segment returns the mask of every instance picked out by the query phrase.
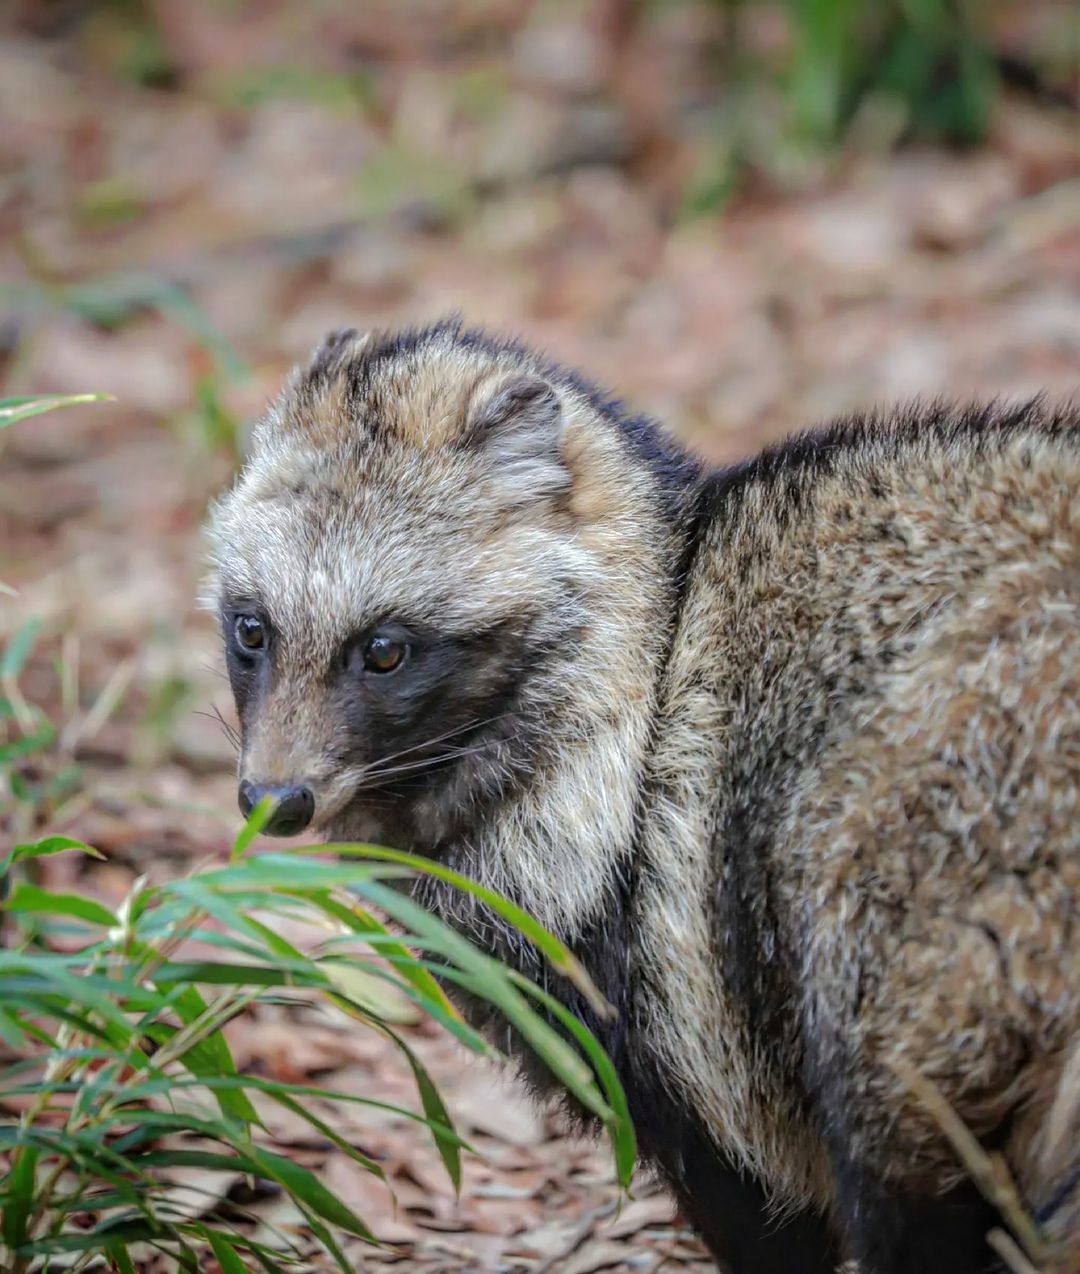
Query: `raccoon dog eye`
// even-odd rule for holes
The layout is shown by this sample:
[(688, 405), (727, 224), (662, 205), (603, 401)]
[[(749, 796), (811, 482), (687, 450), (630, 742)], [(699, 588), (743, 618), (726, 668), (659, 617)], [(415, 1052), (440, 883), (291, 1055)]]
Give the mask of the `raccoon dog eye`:
[(374, 635), (367, 643), (364, 649), (364, 667), (371, 672), (383, 674), (392, 672), (402, 664), (408, 652), (408, 646), (406, 642), (384, 635)]
[(266, 642), (266, 633), (264, 625), (256, 616), (248, 614), (238, 615), (234, 622), (234, 633), (237, 644), (244, 652), (255, 653), (265, 648)]

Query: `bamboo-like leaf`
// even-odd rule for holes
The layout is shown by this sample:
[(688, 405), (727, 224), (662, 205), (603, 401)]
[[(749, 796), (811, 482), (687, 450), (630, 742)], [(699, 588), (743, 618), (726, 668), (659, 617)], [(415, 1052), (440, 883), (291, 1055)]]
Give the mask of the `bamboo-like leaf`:
[[(341, 992), (346, 988), (335, 977), (333, 970), (338, 967), (362, 968), (369, 979), (388, 983), (404, 998), (410, 1001), (450, 1033), (472, 1052), (494, 1059), (500, 1055), (483, 1036), (457, 1013), (450, 1015), (443, 1008), (445, 994), (436, 1002), (417, 990), (414, 982), (393, 975), (391, 971), (405, 973), (412, 965), (422, 972), (429, 973), (428, 966), (412, 956), (391, 955), (386, 959), (389, 968), (360, 960), (346, 952), (317, 960), (318, 968), (327, 975), (328, 984)], [(365, 1006), (361, 1001), (358, 1007), (363, 1010)]]
[(123, 1244), (119, 1243), (108, 1243), (103, 1246), (107, 1258), (113, 1266), (118, 1274), (137, 1274), (135, 1265)]
[[(89, 1233), (64, 1233), (59, 1222), (35, 1244), (15, 1211), (5, 1218), (21, 1257), (101, 1251), (121, 1274), (130, 1269), (129, 1243), (148, 1241), (180, 1269), (198, 1271), (207, 1245), (226, 1274), (245, 1268), (245, 1255), (273, 1274), (281, 1270), (274, 1252), (240, 1234), (191, 1220), (159, 1197), (154, 1171), (183, 1167), (256, 1176), (277, 1182), (299, 1206), (310, 1229), (344, 1274), (353, 1274), (337, 1232), (377, 1242), (367, 1224), (305, 1168), (252, 1142), (247, 1128), (259, 1118), (251, 1096), (259, 1092), (302, 1119), (366, 1170), (383, 1177), (382, 1169), (309, 1107), (312, 1101), (345, 1102), (390, 1111), (428, 1127), (455, 1189), (460, 1185), (462, 1141), (428, 1072), (393, 1026), (383, 986), (430, 1014), (477, 1050), (488, 1047), (448, 1000), (444, 986), (454, 981), (498, 1010), (581, 1101), (609, 1124), (623, 1181), (634, 1150), (621, 1089), (595, 1038), (560, 1005), (535, 995), (557, 1029), (528, 1003), (532, 990), (393, 884), (433, 864), (391, 851), (358, 852), (337, 862), (284, 854), (245, 858), (192, 878), (136, 892), (120, 923), (106, 907), (76, 894), (54, 894), (19, 881), (9, 901), (10, 909), (99, 924), (109, 930), (75, 954), (0, 951), (0, 1009), (9, 1033), (32, 1032), (52, 1058), (45, 1078), (16, 1069), (5, 1074), (1, 1094), (46, 1100), (78, 1094), (64, 1127), (0, 1125), (0, 1146), (12, 1165), (0, 1190), (4, 1203), (21, 1188), (11, 1175), (30, 1157), (68, 1163), (83, 1183), (78, 1193), (53, 1195), (54, 1215), (123, 1208)], [(413, 1071), (422, 1114), (358, 1095), (239, 1074), (220, 1026), (230, 1013), (256, 994), (273, 1004), (296, 987), (313, 988), (392, 1039)], [(564, 945), (510, 904), (442, 869), (434, 873), (469, 891), (520, 927), (557, 968), (592, 987)], [(328, 931), (311, 955), (290, 943), (267, 916), (316, 918)], [(178, 936), (213, 943), (221, 959), (169, 959)], [(15, 850), (25, 858), (86, 847), (70, 839), (49, 838)], [(222, 1115), (206, 1117), (185, 1111), (184, 1092), (212, 1094)], [(164, 1134), (187, 1132), (208, 1138), (210, 1149), (162, 1144)], [(38, 1023), (50, 1025), (60, 1040), (100, 1041), (100, 1048), (61, 1048)], [(255, 836), (253, 819), (237, 837), (237, 860)], [(364, 903), (386, 911), (405, 933), (392, 932)], [(146, 1055), (147, 1037), (160, 1045), (157, 1054)], [(171, 1110), (148, 1107), (164, 1097)], [(597, 1013), (607, 1008), (592, 988)], [(199, 988), (224, 987), (217, 997)]]
[[(25, 957), (8, 960), (5, 953), (0, 952), (0, 970), (30, 966), (43, 970), (37, 983), (64, 995), (69, 1003), (76, 1005), (82, 1013), (95, 1012), (102, 1018), (102, 1030), (111, 1043), (120, 1047), (127, 1047), (131, 1042), (133, 1031), (127, 1014), (116, 998), (126, 989), (121, 983), (111, 983), (106, 979), (86, 974), (79, 975), (62, 962), (34, 956), (32, 962)], [(6, 976), (0, 976), (0, 995), (14, 1001), (27, 984), (33, 985), (33, 979), (21, 979), (9, 972)], [(146, 1008), (150, 998), (135, 985), (130, 985), (130, 993), (124, 997), (134, 1009)], [(140, 1064), (144, 1060), (141, 1053), (135, 1052)]]
[(52, 855), (71, 850), (75, 850), (103, 861), (106, 857), (101, 852), (79, 840), (70, 837), (57, 835), (44, 838), (34, 843), (16, 845), (0, 862), (0, 871), (6, 870), (16, 863), (28, 859)]
[(118, 923), (117, 917), (101, 903), (77, 894), (51, 892), (25, 881), (18, 881), (9, 896), (0, 906), (10, 912), (73, 917), (94, 925), (112, 927)]
[(595, 1038), (573, 1013), (547, 991), (515, 972), (512, 977), (525, 993), (542, 1003), (574, 1037), (588, 1058), (600, 1082), (613, 1116), (608, 1125), (615, 1151), (618, 1180), (624, 1188), (629, 1187), (637, 1157), (636, 1138), (625, 1094), (611, 1060)]
[(252, 1254), (268, 1274), (286, 1274), (286, 1271), (276, 1258), (280, 1255), (272, 1249), (245, 1236), (243, 1239), (237, 1239), (237, 1245)]
[(449, 1016), (460, 1019), (461, 1015), (429, 971), (417, 962), (412, 952), (369, 912), (352, 901), (347, 905), (327, 891), (318, 891), (308, 895), (318, 907), (369, 942), (374, 936), (381, 940), (381, 950), (390, 958), (397, 958), (400, 962), (401, 974), (426, 1000), (438, 1003)]
[[(334, 1260), (342, 1274), (355, 1274), (355, 1266), (347, 1257), (331, 1231), (311, 1209), (300, 1204), (301, 1210), (304, 1212), (306, 1223), (320, 1241), (325, 1249)], [(377, 1246), (377, 1240), (372, 1237), (371, 1242)]]
[[(41, 620), (31, 617), (24, 622), (12, 637), (0, 659), (0, 680), (12, 680), (18, 677), (28, 660), (41, 627)], [(2, 408), (0, 408), (0, 420), (2, 420)]]
[[(124, 1154), (148, 1145), (173, 1132), (199, 1133), (208, 1139), (230, 1145), (236, 1144), (246, 1137), (246, 1125), (231, 1118), (216, 1120), (201, 1117), (189, 1111), (178, 1112), (138, 1108), (126, 1102), (114, 1110), (99, 1117), (99, 1126), (105, 1129), (118, 1125), (131, 1126), (129, 1131), (112, 1143), (112, 1147), (117, 1153)], [(115, 1094), (122, 1097), (126, 1091), (123, 1085), (116, 1085), (114, 1089)]]
[(161, 1227), (144, 1218), (115, 1220), (110, 1219), (88, 1232), (65, 1233), (26, 1244), (15, 1250), (18, 1255), (26, 1257), (86, 1251), (119, 1244), (127, 1245), (152, 1239), (161, 1235)]
[[(237, 1070), (229, 1045), (222, 1031), (218, 1029), (198, 1040), (179, 1055), (179, 1061), (191, 1074), (201, 1078), (212, 1076), (237, 1076)], [(195, 986), (180, 986), (159, 976), (154, 980), (159, 989), (169, 992), (170, 1004), (186, 1027), (206, 1017), (209, 1011), (206, 1001)], [(238, 1119), (246, 1124), (259, 1123), (258, 1115), (243, 1089), (217, 1091), (214, 1095), (224, 1115)], [(163, 1030), (168, 1029), (158, 1024), (151, 1030)]]
[[(245, 933), (255, 938), (265, 948), (267, 944), (267, 929), (243, 911), (242, 906), (265, 906), (269, 900), (267, 894), (252, 889), (239, 896), (216, 887), (219, 872), (207, 872), (196, 878), (176, 881), (164, 887), (166, 893), (174, 893), (205, 912), (229, 930)], [(293, 947), (286, 953), (284, 948), (278, 946), (277, 962), (284, 967), (287, 963), (294, 966), (297, 959), (313, 968), (310, 961)]]
[(10, 1170), (5, 1180), (5, 1197), (0, 1219), (0, 1232), (8, 1249), (17, 1249), (27, 1240), (27, 1221), (34, 1204), (35, 1176), (40, 1153), (39, 1147), (32, 1145), (23, 1145), (16, 1153)]
[(267, 796), (260, 801), (251, 812), (244, 825), (235, 838), (231, 858), (236, 861), (246, 851), (268, 822), (274, 807), (273, 799)]
[(274, 1101), (308, 1123), (352, 1159), (373, 1175), (388, 1184), (384, 1170), (376, 1161), (365, 1155), (338, 1133), (327, 1123), (287, 1094), (278, 1092), (269, 1094)]
[(248, 1274), (248, 1270), (229, 1238), (221, 1232), (211, 1227), (204, 1227), (207, 1240), (221, 1269), (222, 1274)]
[(22, 420), (60, 408), (88, 403), (113, 400), (113, 395), (99, 393), (89, 393), (70, 395), (47, 395), (17, 398), (0, 399), (0, 428), (6, 427)]
[(257, 1176), (265, 1176), (250, 1153), (242, 1153), (234, 1148), (232, 1153), (178, 1148), (174, 1147), (164, 1150), (154, 1150), (132, 1157), (132, 1161), (141, 1168), (174, 1167), (198, 1167), (212, 1172), (245, 1173)]
[(325, 963), (322, 967), (335, 990), (376, 1018), (395, 1025), (407, 1025), (418, 1021), (419, 1014), (415, 1001), (406, 995), (399, 981), (382, 978), (352, 962)]
[(17, 1052), (23, 1047), (26, 1041), (26, 1034), (25, 1025), (13, 1014), (0, 1007), (0, 1037), (11, 1050)]
[(558, 939), (520, 907), (491, 890), (433, 860), (379, 846), (347, 844), (328, 844), (294, 851), (299, 854), (319, 852), (399, 864), (413, 871), (434, 876), (481, 900), (533, 943), (555, 969), (571, 980), (599, 1016), (610, 1016), (613, 1011), (597, 990), (581, 964)]
[[(425, 1117), (404, 1107), (362, 1095), (340, 1092), (315, 1086), (265, 1080), (256, 1076), (243, 1075), (237, 1078), (208, 1078), (200, 1080), (180, 1079), (171, 1076), (132, 1084), (115, 1085), (109, 1090), (123, 1094), (128, 1101), (137, 1102), (191, 1088), (220, 1088), (241, 1087), (270, 1094), (286, 1093), (298, 1098), (310, 1098), (355, 1105), (368, 1106), (417, 1123), (426, 1124)], [(470, 1149), (469, 1145), (451, 1128), (444, 1128), (442, 1135), (453, 1140), (460, 1148)], [(129, 1116), (137, 1114), (129, 1109), (112, 1116), (113, 1121), (122, 1123)], [(4, 1143), (4, 1128), (0, 1125), (0, 1146)]]
[(326, 1189), (311, 1172), (289, 1159), (253, 1144), (247, 1151), (247, 1157), (255, 1167), (257, 1174), (277, 1182), (287, 1190), (292, 1198), (306, 1205), (313, 1212), (338, 1228), (372, 1243), (377, 1243), (375, 1236), (361, 1219), (349, 1208)]
[[(467, 940), (451, 931), (442, 933), (442, 942), (454, 965), (468, 976), (462, 979), (451, 966), (445, 970), (444, 976), (467, 983), (471, 991), (498, 1008), (519, 1031), (553, 1072), (574, 1095), (603, 1120), (608, 1120), (611, 1112), (600, 1096), (588, 1068), (563, 1038), (530, 1008), (497, 962), (472, 946)], [(442, 923), (408, 897), (382, 884), (367, 882), (366, 893), (383, 909), (421, 935), (435, 926), (445, 929)]]
[(309, 964), (311, 959), (270, 927), (252, 916), (246, 916), (245, 920), (250, 930), (262, 938), (265, 949), (278, 958), (284, 958), (295, 964)]
[[(246, 1235), (231, 1233), (224, 1236), (233, 1248), (248, 1252), (260, 1263), (267, 1274), (287, 1274), (284, 1268), (277, 1260), (279, 1253)], [(209, 1240), (210, 1227), (196, 1222), (193, 1228)]]
[(320, 985), (325, 985), (325, 979), (316, 976), (305, 978), (303, 969), (277, 965), (236, 964), (209, 961), (171, 962), (167, 967), (169, 979), (184, 978), (192, 982), (207, 985), (282, 987)]
[(412, 1070), (423, 1110), (438, 1152), (446, 1169), (456, 1195), (460, 1193), (461, 1173), (460, 1153), (459, 1148), (461, 1144), (450, 1115), (426, 1069), (413, 1051), (401, 1037), (389, 1027), (384, 1024), (381, 1029), (397, 1046), (406, 1058)]

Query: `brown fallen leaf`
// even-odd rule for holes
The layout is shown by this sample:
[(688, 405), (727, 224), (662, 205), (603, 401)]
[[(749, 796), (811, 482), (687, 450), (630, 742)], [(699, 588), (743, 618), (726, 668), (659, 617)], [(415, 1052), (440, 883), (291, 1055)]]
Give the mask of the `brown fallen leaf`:
[(639, 1253), (623, 1244), (608, 1240), (595, 1240), (586, 1243), (572, 1257), (558, 1266), (559, 1274), (592, 1274), (596, 1271), (624, 1265), (636, 1256), (640, 1258), (643, 1254)]
[(675, 1213), (675, 1202), (665, 1193), (658, 1193), (648, 1197), (635, 1199), (626, 1204), (612, 1221), (601, 1228), (605, 1238), (616, 1239), (635, 1234), (642, 1230), (652, 1226), (671, 1226)]

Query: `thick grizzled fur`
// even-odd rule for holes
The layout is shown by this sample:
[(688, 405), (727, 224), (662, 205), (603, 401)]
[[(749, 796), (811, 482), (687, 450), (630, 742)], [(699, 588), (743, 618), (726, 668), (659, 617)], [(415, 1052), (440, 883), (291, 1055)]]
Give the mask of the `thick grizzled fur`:
[[(921, 409), (842, 423), (776, 447), (734, 470), (706, 473), (647, 420), (629, 417), (585, 382), (525, 349), (446, 323), (387, 337), (334, 334), (257, 428), (251, 460), (212, 518), (213, 604), (221, 610), (244, 737), (242, 777), (260, 783), (305, 783), (315, 795), (314, 827), (335, 838), (371, 838), (433, 855), (519, 901), (576, 950), (619, 1016), (602, 1022), (540, 967), (531, 949), (470, 900), (429, 882), (417, 888), (426, 904), (563, 997), (597, 1032), (621, 1071), (645, 1156), (665, 1173), (726, 1270), (824, 1272), (847, 1258), (868, 1274), (974, 1273), (993, 1263), (983, 1235), (995, 1219), (904, 1077), (923, 1073), (988, 1147), (1000, 1149), (1061, 1256), (1055, 1270), (1078, 1270), (1077, 1159), (1080, 1059), (1080, 413), (1041, 406)], [(373, 673), (356, 654), (375, 630), (408, 644), (408, 659), (391, 674)], [(254, 658), (230, 636), (236, 614), (257, 615), (268, 640)]]

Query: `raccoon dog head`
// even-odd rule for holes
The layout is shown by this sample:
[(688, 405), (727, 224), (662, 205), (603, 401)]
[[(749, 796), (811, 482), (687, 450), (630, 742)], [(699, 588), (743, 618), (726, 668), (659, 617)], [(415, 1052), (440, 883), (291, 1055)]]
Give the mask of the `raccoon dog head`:
[(215, 507), (209, 528), (214, 564), (208, 597), (219, 614), (229, 673), (241, 724), (240, 805), (245, 811), (267, 793), (277, 801), (268, 831), (286, 836), (309, 828), (336, 838), (366, 838), (431, 853), (476, 827), (563, 764), (589, 765), (588, 744), (645, 710), (642, 690), (661, 610), (655, 559), (669, 533), (654, 479), (624, 432), (578, 382), (525, 350), (447, 324), (377, 338), (334, 332), (256, 427), (251, 455), (235, 486)]

